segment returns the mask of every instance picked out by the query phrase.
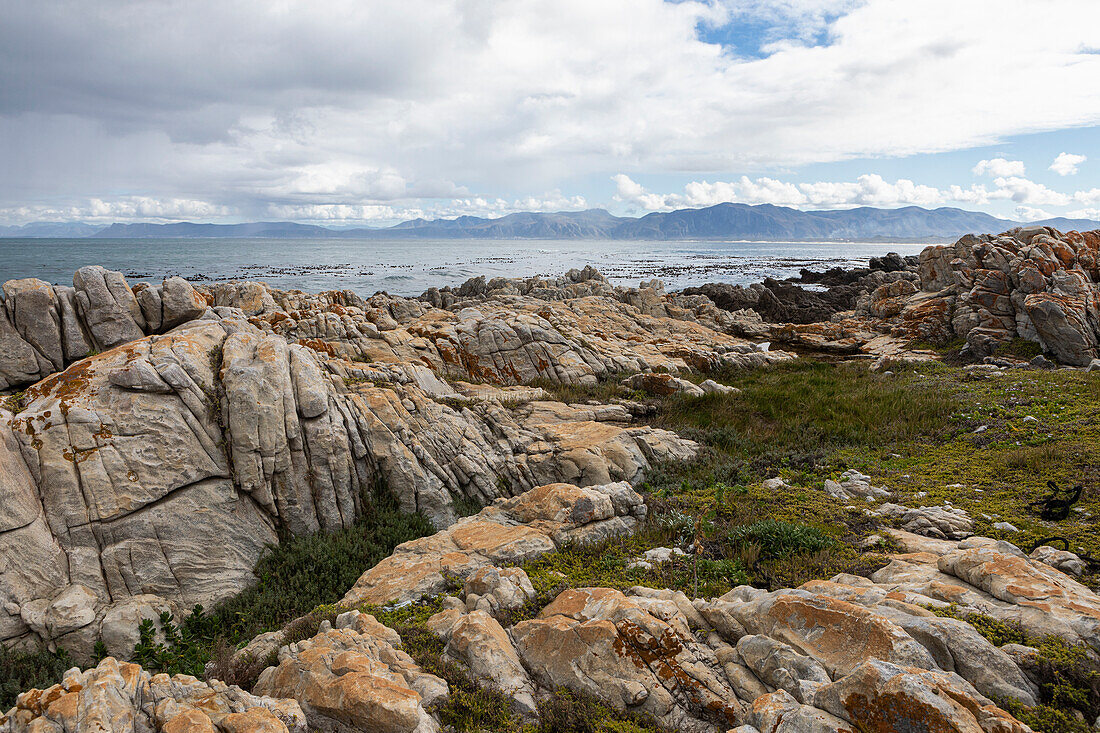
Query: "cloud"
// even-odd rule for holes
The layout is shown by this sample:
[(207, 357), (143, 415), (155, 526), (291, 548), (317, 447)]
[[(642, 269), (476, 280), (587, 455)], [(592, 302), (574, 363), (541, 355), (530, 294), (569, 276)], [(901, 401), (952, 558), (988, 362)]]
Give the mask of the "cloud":
[(215, 219), (234, 216), (238, 213), (233, 208), (201, 200), (136, 196), (128, 196), (109, 200), (93, 198), (75, 205), (65, 206), (32, 205), (0, 208), (0, 222), (21, 223), (36, 221), (80, 221), (101, 223), (119, 221), (173, 221), (183, 219)]
[[(88, 199), (132, 191), (159, 200), (203, 200), (248, 216), (291, 205), (420, 207), (467, 197), (509, 202), (584, 179), (603, 180), (616, 172), (720, 177), (733, 171), (753, 173), (750, 183), (780, 200), (928, 200), (929, 192), (868, 180), (837, 190), (770, 191), (760, 174), (814, 163), (948, 151), (996, 143), (1012, 135), (1100, 123), (1099, 55), (1092, 52), (1100, 7), (1094, 0), (1049, 0), (1038, 17), (1027, 4), (986, 0), (898, 3), (892, 0), (687, 0), (534, 0), (500, 4), (481, 0), (161, 0), (66, 3), (0, 1), (0, 206), (83, 206)], [(764, 27), (758, 57), (709, 40), (750, 34)], [(988, 170), (990, 177), (1023, 177), (1024, 170)], [(1018, 104), (1019, 99), (1047, 99), (1050, 104)]]
[(1018, 220), (1027, 222), (1050, 219), (1056, 216), (1043, 209), (1025, 206), (1019, 206), (1014, 209)]
[(1057, 156), (1048, 168), (1061, 176), (1074, 175), (1078, 173), (1078, 166), (1087, 160), (1087, 156), (1062, 152)]
[(994, 180), (997, 190), (989, 194), (989, 199), (1009, 199), (1016, 203), (1021, 204), (1064, 206), (1073, 202), (1073, 196), (1057, 192), (1043, 185), (1019, 176), (999, 177)]
[[(1041, 211), (1036, 207), (1100, 204), (1100, 189), (1083, 190), (1072, 193), (1062, 193), (1020, 176), (997, 177), (993, 181), (993, 189), (979, 184), (968, 188), (952, 185), (942, 189), (901, 178), (891, 182), (876, 174), (860, 175), (853, 181), (787, 182), (767, 177), (754, 179), (743, 176), (733, 181), (699, 181), (688, 183), (682, 193), (653, 193), (623, 173), (611, 177), (616, 185), (615, 200), (644, 211), (664, 211), (680, 208), (709, 206), (725, 202), (755, 204), (766, 203), (802, 208), (843, 208), (857, 206), (893, 207), (913, 205), (931, 207), (953, 204), (979, 206), (995, 201), (1010, 201), (1018, 205), (1015, 211), (1040, 212), (1043, 216), (1029, 218), (1048, 218), (1053, 215)], [(1004, 160), (1000, 162), (981, 161), (1001, 170), (1018, 170), (1023, 167)]]
[(986, 175), (1003, 177), (1010, 176), (1025, 176), (1025, 164), (1021, 161), (1010, 161), (1003, 158), (995, 158), (988, 160), (982, 160), (977, 163), (971, 171), (976, 175), (981, 176)]
[[(625, 174), (618, 174), (612, 178), (616, 184), (615, 200), (649, 211), (708, 206), (726, 202), (757, 204), (765, 203), (800, 208), (838, 208), (858, 206), (874, 206), (887, 207), (907, 205), (932, 206), (940, 205), (953, 198), (949, 193), (903, 178), (890, 183), (877, 174), (860, 175), (855, 181), (793, 183), (765, 177), (754, 179), (744, 176), (734, 181), (702, 181), (687, 183), (683, 193), (658, 194), (650, 192)], [(965, 195), (961, 188), (954, 187), (958, 196)], [(989, 195), (982, 189), (982, 199)]]

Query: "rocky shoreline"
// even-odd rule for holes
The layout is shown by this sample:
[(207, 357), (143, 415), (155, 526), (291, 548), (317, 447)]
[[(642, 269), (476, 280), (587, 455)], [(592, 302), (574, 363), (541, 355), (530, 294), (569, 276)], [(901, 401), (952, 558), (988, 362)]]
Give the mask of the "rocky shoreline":
[[(553, 279), (476, 279), (414, 298), (274, 290), (254, 281), (195, 286), (179, 278), (130, 287), (120, 273), (85, 266), (69, 288), (30, 279), (5, 282), (0, 322), (0, 464), (0, 642), (9, 647), (65, 649), (83, 665), (50, 690), (26, 692), (0, 721), (0, 731), (153, 730), (178, 731), (443, 730), (437, 711), (450, 693), (447, 681), (421, 668), (371, 608), (436, 601), (442, 606), (423, 623), (450, 659), (483, 685), (510, 695), (518, 718), (537, 722), (541, 702), (561, 688), (592, 696), (616, 710), (645, 714), (668, 730), (760, 732), (900, 730), (920, 719), (935, 731), (1028, 731), (1004, 706), (1036, 706), (1041, 696), (1034, 645), (992, 643), (964, 619), (973, 614), (1021, 629), (1022, 639), (1054, 638), (1100, 660), (1100, 597), (1072, 577), (1082, 559), (1046, 546), (1029, 554), (1009, 542), (979, 537), (951, 506), (900, 507), (856, 473), (824, 487), (840, 502), (873, 502), (889, 557), (867, 575), (844, 573), (772, 591), (743, 585), (710, 599), (662, 588), (568, 587), (541, 602), (522, 565), (554, 551), (630, 536), (648, 514), (638, 487), (660, 465), (689, 462), (708, 450), (695, 439), (647, 422), (646, 395), (718, 400), (738, 391), (706, 376), (786, 365), (806, 350), (855, 357), (883, 370), (902, 360), (935, 360), (935, 344), (951, 344), (987, 371), (1010, 366), (1100, 368), (1100, 234), (1032, 228), (929, 247), (917, 259), (886, 256), (860, 271), (804, 272), (798, 282), (768, 282), (748, 288), (710, 285), (669, 294), (658, 281), (616, 288), (590, 267)], [(285, 538), (350, 528), (380, 485), (403, 511), (423, 514), (439, 533), (404, 545), (365, 574), (311, 635), (270, 630), (236, 653), (235, 665), (269, 662), (250, 692), (215, 681), (150, 673), (129, 662), (142, 624), (227, 600), (248, 585), (265, 548)], [(555, 398), (555, 390), (620, 385), (636, 397), (575, 401)], [(463, 519), (458, 508), (470, 502), (485, 509)], [(1005, 349), (1019, 342), (1034, 344), (1034, 355)]]

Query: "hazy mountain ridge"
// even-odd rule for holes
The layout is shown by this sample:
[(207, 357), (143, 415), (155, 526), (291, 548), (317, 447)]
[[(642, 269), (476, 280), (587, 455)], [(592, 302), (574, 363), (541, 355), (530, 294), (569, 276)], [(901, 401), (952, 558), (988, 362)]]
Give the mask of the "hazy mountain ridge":
[[(289, 222), (260, 222), (236, 224), (210, 224), (183, 222), (164, 224), (115, 224), (102, 228), (87, 224), (44, 223), (0, 228), (1, 237), (185, 238), (292, 238), (389, 239), (412, 238), (435, 239), (637, 239), (654, 240), (723, 239), (791, 241), (888, 239), (893, 240), (928, 240), (951, 239), (967, 233), (999, 232), (1024, 224), (983, 213), (945, 207), (930, 210), (914, 206), (891, 209), (868, 207), (844, 210), (804, 211), (769, 204), (753, 205), (726, 203), (704, 208), (651, 213), (638, 218), (616, 216), (603, 209), (555, 213), (521, 212), (493, 219), (469, 216), (436, 220), (414, 219), (386, 228), (337, 229)], [(1030, 223), (1050, 225), (1062, 230), (1100, 228), (1100, 221), (1058, 218)]]

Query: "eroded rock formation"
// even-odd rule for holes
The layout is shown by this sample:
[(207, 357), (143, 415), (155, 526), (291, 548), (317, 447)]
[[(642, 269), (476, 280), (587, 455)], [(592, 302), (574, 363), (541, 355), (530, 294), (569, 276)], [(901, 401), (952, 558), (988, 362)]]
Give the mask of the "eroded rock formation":
[[(1030, 731), (993, 701), (1007, 699), (1034, 706), (1040, 689), (1025, 646), (997, 647), (957, 616), (973, 612), (1018, 625), (1037, 638), (1049, 634), (1099, 650), (1100, 597), (1048, 564), (1026, 556), (1011, 544), (975, 537), (957, 543), (890, 530), (905, 551), (869, 578), (845, 575), (773, 592), (742, 586), (719, 598), (693, 599), (682, 593), (638, 586), (624, 592), (601, 587), (564, 590), (533, 618), (505, 626), (499, 612), (520, 607), (535, 594), (521, 568), (498, 566), (520, 561), (553, 546), (546, 538), (581, 533), (581, 539), (603, 537), (616, 507), (640, 506), (627, 486), (580, 489), (557, 484), (505, 501), (434, 537), (411, 543), (363, 576), (344, 603), (408, 601), (443, 591), (442, 570), (467, 578), (461, 597), (450, 597), (426, 626), (445, 643), (444, 655), (466, 666), (475, 679), (509, 693), (517, 713), (534, 719), (539, 699), (562, 687), (596, 696), (616, 709), (647, 712), (671, 730), (750, 733), (906, 730), (913, 720), (927, 721), (930, 731)], [(430, 705), (449, 694), (442, 681), (424, 673), (400, 651), (400, 639), (370, 616), (351, 609), (309, 640), (280, 647), (278, 640), (256, 639), (258, 651), (278, 650), (279, 663), (263, 672), (256, 693), (299, 699), (312, 725), (322, 727), (332, 718), (370, 729), (423, 732), (440, 730)], [(455, 535), (480, 537), (474, 550)], [(414, 579), (406, 586), (394, 580), (402, 572)], [(636, 508), (614, 516), (634, 517)]]
[[(562, 405), (538, 388), (471, 384), (458, 378), (490, 379), (498, 385), (534, 380), (582, 382), (622, 370), (701, 371), (724, 364), (757, 365), (790, 358), (704, 325), (694, 312), (659, 305), (666, 296), (651, 287), (648, 315), (607, 285), (578, 299), (544, 288), (548, 301), (529, 295), (484, 298), (455, 312), (415, 300), (379, 295), (367, 301), (345, 291), (311, 295), (273, 290), (259, 283), (231, 283), (200, 292), (178, 278), (131, 289), (118, 273), (83, 267), (72, 293), (31, 280), (7, 283), (0, 337), (19, 347), (0, 353), (0, 372), (12, 376), (7, 385), (46, 375), (0, 408), (0, 636), (6, 644), (46, 641), (85, 659), (98, 639), (125, 658), (134, 641), (132, 625), (167, 610), (179, 617), (197, 604), (209, 605), (247, 586), (258, 555), (284, 531), (299, 534), (347, 527), (363, 511), (363, 494), (384, 483), (405, 511), (420, 511), (441, 528), (453, 522), (456, 497), (487, 503), (559, 480), (583, 486), (638, 481), (654, 462), (691, 458), (696, 444), (665, 431), (636, 424), (626, 405)], [(26, 352), (26, 369), (17, 370), (4, 358)], [(702, 303), (701, 313), (724, 313)]]
[(277, 699), (254, 695), (216, 681), (204, 682), (187, 675), (151, 674), (135, 664), (121, 663), (110, 657), (83, 673), (76, 669), (67, 672), (63, 681), (45, 690), (32, 690), (20, 695), (14, 708), (0, 718), (0, 733), (81, 733), (87, 731), (119, 733), (126, 731), (140, 732), (279, 733), (307, 733), (307, 719), (299, 703), (291, 699)]

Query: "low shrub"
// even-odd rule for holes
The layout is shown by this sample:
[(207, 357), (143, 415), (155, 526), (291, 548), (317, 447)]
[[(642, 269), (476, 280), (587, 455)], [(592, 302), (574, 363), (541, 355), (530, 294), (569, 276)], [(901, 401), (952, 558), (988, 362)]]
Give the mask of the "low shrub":
[(548, 699), (539, 702), (538, 709), (540, 718), (536, 733), (659, 733), (662, 729), (652, 717), (639, 713), (630, 713), (613, 710), (593, 696), (559, 687)]
[(999, 704), (1038, 733), (1083, 733), (1092, 729), (1087, 724), (1080, 722), (1078, 712), (1088, 720), (1095, 720), (1100, 714), (1100, 665), (1085, 646), (1071, 644), (1059, 637), (1049, 635), (1040, 637), (1031, 636), (1017, 624), (1004, 622), (982, 614), (968, 613), (953, 605), (943, 608), (930, 608), (936, 615), (965, 620), (996, 647), (1011, 643), (1035, 647), (1038, 653), (1020, 660), (1020, 666), (1030, 678), (1038, 682), (1040, 690), (1040, 705), (1027, 707), (1014, 700), (998, 700)]
[(816, 527), (768, 518), (751, 524), (734, 527), (726, 532), (725, 541), (735, 547), (751, 544), (760, 547), (760, 559), (786, 558), (796, 554), (811, 553), (831, 548), (836, 544), (835, 540)]
[(65, 651), (51, 652), (44, 648), (33, 650), (14, 650), (0, 646), (0, 716), (14, 705), (18, 694), (32, 688), (44, 689), (60, 681), (65, 671), (75, 665)]

